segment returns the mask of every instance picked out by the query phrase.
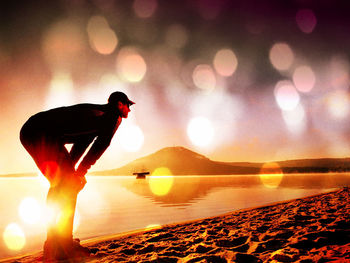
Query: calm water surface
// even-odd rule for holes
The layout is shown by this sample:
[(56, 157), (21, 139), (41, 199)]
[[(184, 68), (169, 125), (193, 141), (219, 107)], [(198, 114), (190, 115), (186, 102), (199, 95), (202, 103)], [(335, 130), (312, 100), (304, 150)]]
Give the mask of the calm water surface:
[[(184, 176), (138, 179), (131, 177), (110, 176), (96, 177), (88, 177), (88, 182), (83, 191), (79, 194), (74, 235), (82, 240), (100, 236), (144, 228), (155, 225), (159, 225), (212, 216), (240, 209), (262, 205), (278, 201), (291, 199), (324, 192), (340, 187), (350, 185), (350, 174), (336, 174), (286, 175), (280, 178), (262, 178), (258, 175), (238, 176)], [(41, 249), (46, 233), (44, 206), (48, 185), (44, 178), (37, 177), (35, 178), (0, 178), (0, 214), (0, 231), (1, 235), (0, 246), (0, 258), (18, 255)], [(18, 241), (16, 250), (8, 249), (12, 239)], [(16, 229), (12, 233), (9, 229)]]

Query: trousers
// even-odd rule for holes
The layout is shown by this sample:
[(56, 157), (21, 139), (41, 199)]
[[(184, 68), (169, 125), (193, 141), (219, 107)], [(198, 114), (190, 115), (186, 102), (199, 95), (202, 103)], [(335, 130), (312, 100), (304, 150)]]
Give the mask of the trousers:
[(59, 138), (59, 136), (48, 132), (44, 129), (36, 125), (29, 120), (23, 126), (20, 133), (20, 139), (23, 146), (32, 157), (42, 174), (47, 178), (50, 183), (50, 187), (47, 196), (47, 205), (50, 216), (47, 232), (47, 240), (72, 240), (73, 236), (73, 225), (77, 196), (80, 190), (78, 178), (75, 175), (75, 169), (69, 153), (64, 144)]

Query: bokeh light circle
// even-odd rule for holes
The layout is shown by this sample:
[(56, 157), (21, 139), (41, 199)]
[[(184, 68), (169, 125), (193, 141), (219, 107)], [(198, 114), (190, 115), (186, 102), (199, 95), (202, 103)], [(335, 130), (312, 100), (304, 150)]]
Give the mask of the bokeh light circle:
[(233, 51), (229, 49), (222, 49), (217, 52), (214, 58), (213, 64), (214, 64), (215, 69), (218, 73), (219, 74), (223, 76), (231, 76), (235, 71), (237, 67), (238, 63), (237, 57)]
[(37, 174), (37, 177), (36, 177), (39, 183), (43, 188), (48, 189), (50, 188), (50, 184), (48, 179), (43, 175), (41, 171), (40, 170)]
[(154, 170), (149, 178), (149, 187), (153, 194), (160, 196), (164, 196), (169, 193), (172, 187), (174, 180), (173, 176), (170, 170), (166, 167), (159, 167)]
[(278, 70), (288, 70), (292, 64), (294, 60), (294, 54), (292, 50), (287, 43), (275, 43), (270, 50), (269, 54), (269, 58), (272, 65)]
[(316, 78), (314, 73), (312, 69), (308, 66), (301, 66), (296, 68), (293, 74), (293, 81), (298, 91), (306, 93), (311, 91), (315, 84)]
[(14, 223), (10, 223), (12, 224), (7, 225), (3, 233), (3, 238), (6, 245), (10, 250), (14, 250), (16, 251), (21, 250), (24, 246), (26, 242), (25, 234), (18, 224)]
[(269, 162), (271, 163), (264, 163), (260, 170), (259, 176), (262, 183), (265, 187), (270, 188), (277, 188), (280, 184), (282, 181), (284, 175), (282, 169), (279, 164), (274, 162)]
[(202, 147), (208, 146), (212, 141), (214, 137), (214, 129), (213, 125), (207, 118), (203, 117), (195, 117), (190, 120), (187, 127), (187, 133), (189, 138), (194, 145)]
[(39, 221), (41, 217), (41, 208), (38, 202), (35, 198), (31, 197), (25, 197), (21, 202), (19, 208), (19, 214), (22, 220), (25, 222), (29, 224), (33, 224), (39, 222)]
[(46, 98), (46, 108), (50, 109), (51, 108), (58, 107), (64, 105), (69, 105), (74, 103), (73, 95), (74, 91), (74, 86), (73, 81), (70, 74), (67, 72), (61, 71), (57, 71), (59, 72), (54, 72), (52, 79), (50, 83), (50, 87), (49, 92)]
[(344, 56), (340, 56), (338, 55), (332, 57), (328, 68), (327, 71), (329, 75), (331, 83), (331, 86), (335, 89), (337, 89), (348, 90), (350, 81), (350, 74), (349, 76), (350, 68), (350, 64), (348, 58)]
[(317, 19), (314, 13), (311, 9), (299, 9), (296, 15), (296, 22), (300, 30), (305, 33), (312, 33), (317, 23)]
[(134, 11), (136, 15), (142, 18), (147, 18), (152, 16), (156, 10), (158, 5), (157, 0), (134, 0), (133, 7)]
[(286, 124), (288, 129), (291, 133), (296, 135), (299, 134), (304, 131), (305, 127), (306, 129), (305, 111), (301, 104), (298, 104), (296, 108), (292, 110), (288, 111), (283, 111), (282, 114), (284, 120)]
[(139, 150), (142, 146), (144, 142), (144, 135), (142, 131), (138, 126), (129, 124), (124, 126), (122, 127), (124, 128), (120, 129), (120, 133), (118, 136), (120, 139), (123, 149), (129, 152), (135, 152)]
[(274, 91), (276, 101), (279, 107), (283, 110), (292, 110), (296, 108), (299, 103), (300, 99), (299, 93), (297, 91), (291, 82), (287, 81), (281, 81), (277, 83), (277, 84)]
[(216, 78), (215, 74), (213, 70), (210, 66), (205, 64), (201, 64), (201, 65), (196, 66), (193, 72), (192, 79), (193, 79), (193, 83), (199, 88), (205, 90), (212, 90), (215, 88), (216, 84)]
[(327, 104), (328, 110), (331, 116), (336, 119), (342, 119), (346, 117), (347, 117), (350, 112), (350, 100), (347, 91), (342, 90), (338, 90), (328, 95), (327, 102)]
[(142, 80), (146, 73), (147, 67), (147, 66), (142, 56), (136, 51), (130, 48), (125, 48), (121, 50), (120, 51), (117, 57), (116, 66), (117, 71), (121, 78), (129, 82), (138, 82)]
[(110, 54), (114, 51), (118, 43), (118, 41), (117, 37), (115, 33), (112, 29), (106, 28), (100, 30), (91, 38), (91, 42), (95, 50), (101, 54), (106, 54), (104, 55)]
[(76, 21), (66, 20), (62, 20), (50, 26), (43, 36), (42, 46), (42, 50), (45, 58), (52, 66), (57, 67), (61, 67), (66, 68), (70, 66), (76, 62), (80, 55), (82, 55), (85, 48), (85, 37), (80, 27)]
[(87, 30), (91, 47), (97, 52), (104, 55), (111, 54), (115, 49), (118, 43), (118, 39), (115, 33), (109, 26), (107, 21), (104, 17), (100, 16), (94, 16), (90, 18), (87, 26)]

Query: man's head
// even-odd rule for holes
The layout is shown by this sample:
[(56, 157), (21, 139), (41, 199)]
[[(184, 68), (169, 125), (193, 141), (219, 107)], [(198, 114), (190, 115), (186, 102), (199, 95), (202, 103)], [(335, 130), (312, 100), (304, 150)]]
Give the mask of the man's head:
[(114, 92), (109, 96), (108, 103), (109, 105), (116, 106), (118, 109), (120, 113), (122, 118), (127, 118), (130, 111), (129, 107), (135, 103), (129, 99), (125, 93), (121, 92), (117, 91), (119, 92)]

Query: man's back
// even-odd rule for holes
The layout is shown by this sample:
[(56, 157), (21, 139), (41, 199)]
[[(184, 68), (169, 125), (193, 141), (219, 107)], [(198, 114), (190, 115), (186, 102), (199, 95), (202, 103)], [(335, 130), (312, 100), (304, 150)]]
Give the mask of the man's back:
[(107, 105), (91, 104), (78, 104), (72, 106), (62, 107), (53, 109), (39, 113), (31, 117), (30, 121), (32, 128), (36, 129), (40, 132), (44, 132), (53, 136), (61, 137), (67, 144), (76, 137), (86, 135), (96, 136), (104, 133), (105, 134), (112, 133), (115, 128), (118, 118), (117, 112), (113, 112)]

